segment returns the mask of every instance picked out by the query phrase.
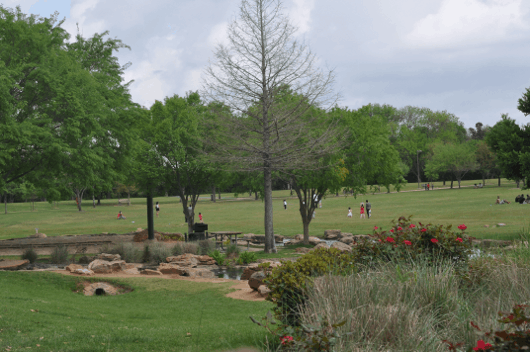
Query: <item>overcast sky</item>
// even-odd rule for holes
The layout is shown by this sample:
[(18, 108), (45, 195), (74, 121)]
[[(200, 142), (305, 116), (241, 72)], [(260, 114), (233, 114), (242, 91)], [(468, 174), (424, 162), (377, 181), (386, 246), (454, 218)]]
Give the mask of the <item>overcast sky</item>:
[[(390, 104), (398, 108), (411, 105), (454, 113), (469, 128), (477, 122), (492, 125), (499, 121), (501, 113), (507, 113), (521, 124), (529, 123), (530, 119), (517, 110), (517, 102), (530, 83), (530, 0), (284, 0), (284, 7), (298, 29), (298, 39), (305, 40), (326, 67), (335, 69), (337, 78), (334, 89), (342, 95), (339, 105), (358, 108), (369, 103)], [(117, 37), (132, 48), (118, 53), (121, 64), (132, 63), (125, 75), (125, 80), (132, 80), (131, 93), (134, 101), (149, 108), (154, 101), (174, 94), (183, 95), (188, 91), (201, 89), (201, 75), (217, 43), (225, 41), (226, 24), (237, 16), (239, 0), (0, 0), (7, 7), (21, 6), (22, 11), (47, 17), (55, 11), (67, 19), (63, 25), (73, 36), (77, 33), (76, 22), (85, 37), (108, 30), (111, 37)]]

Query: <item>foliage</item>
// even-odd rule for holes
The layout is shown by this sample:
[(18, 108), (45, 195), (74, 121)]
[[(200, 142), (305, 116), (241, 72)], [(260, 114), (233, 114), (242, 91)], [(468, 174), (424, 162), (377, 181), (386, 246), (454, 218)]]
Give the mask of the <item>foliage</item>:
[(407, 217), (400, 217), (397, 221), (392, 221), (392, 226), (389, 231), (380, 230), (375, 226), (373, 236), (374, 241), (366, 240), (353, 247), (352, 253), (356, 262), (368, 265), (372, 265), (379, 261), (387, 262), (392, 261), (398, 263), (410, 263), (419, 261), (429, 263), (448, 261), (457, 266), (465, 265), (471, 252), (471, 239), (465, 233), (466, 226), (460, 224), (458, 228), (462, 233), (455, 233), (452, 229), (452, 225), (447, 226), (418, 223), (414, 224), (411, 220), (412, 216)]
[(226, 258), (226, 256), (216, 249), (208, 253), (208, 255), (214, 259), (216, 261), (217, 265), (221, 266), (224, 265)]
[(241, 251), (241, 249), (235, 243), (231, 243), (226, 246), (226, 250), (225, 252), (227, 257), (231, 256), (235, 256), (237, 257)]
[(27, 259), (29, 262), (33, 264), (38, 258), (38, 255), (33, 248), (29, 248), (24, 251), (25, 252), (21, 255), (21, 259)]
[(281, 345), (281, 349), (287, 351), (334, 351), (334, 347), (341, 337), (337, 329), (344, 325), (346, 321), (334, 324), (331, 324), (319, 317), (318, 324), (312, 325), (308, 325), (302, 324), (301, 326), (293, 327), (286, 324), (279, 324), (273, 320), (270, 310), (263, 319), (264, 323), (260, 323), (250, 316), (252, 322), (268, 330), (270, 333), (278, 338)]
[(186, 253), (197, 254), (198, 254), (199, 250), (199, 248), (197, 244), (189, 242), (180, 242), (176, 244), (175, 244), (171, 250), (172, 255), (181, 255)]
[(526, 116), (530, 115), (530, 88), (526, 88), (526, 92), (522, 94), (524, 95), (518, 101), (518, 110), (520, 111)]
[(241, 265), (245, 264), (249, 264), (253, 262), (256, 262), (258, 258), (257, 257), (256, 253), (248, 251), (245, 251), (240, 253), (238, 258), (237, 260), (237, 264)]
[[(167, 257), (171, 256), (171, 249), (164, 244), (155, 242), (149, 245), (149, 262), (159, 264), (165, 262)], [(146, 247), (148, 246), (147, 244)]]
[(462, 179), (467, 172), (477, 169), (476, 157), (475, 156), (476, 151), (475, 146), (471, 143), (463, 143), (461, 144), (437, 144), (432, 147), (432, 155), (425, 165), (425, 173), (429, 178), (437, 179), (440, 173), (448, 172), (456, 177), (460, 189)]
[(277, 318), (288, 325), (295, 326), (299, 326), (299, 310), (301, 305), (305, 302), (306, 296), (305, 290), (311, 286), (314, 277), (321, 276), (325, 274), (332, 273), (343, 275), (347, 275), (353, 271), (353, 265), (350, 255), (341, 253), (338, 249), (331, 249), (319, 248), (301, 257), (296, 262), (286, 261), (282, 262), (282, 265), (274, 268), (268, 277), (264, 281), (271, 291), (266, 299), (272, 301), (276, 306), (274, 310)]
[(142, 256), (142, 251), (137, 248), (133, 243), (127, 242), (118, 242), (111, 246), (105, 247), (100, 250), (101, 253), (118, 254), (120, 255), (121, 259), (129, 263), (136, 263), (140, 261)]
[(68, 249), (66, 246), (62, 245), (57, 245), (52, 251), (50, 255), (50, 261), (51, 263), (62, 264), (66, 263), (68, 260)]
[(213, 241), (209, 240), (201, 240), (203, 241), (199, 241), (198, 248), (198, 254), (203, 255), (205, 255), (215, 249), (215, 244)]

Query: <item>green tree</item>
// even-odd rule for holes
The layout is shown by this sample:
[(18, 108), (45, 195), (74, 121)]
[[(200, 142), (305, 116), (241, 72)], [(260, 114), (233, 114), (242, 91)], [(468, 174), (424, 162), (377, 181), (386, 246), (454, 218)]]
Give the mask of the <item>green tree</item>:
[(526, 88), (526, 92), (523, 95), (518, 101), (518, 110), (520, 110), (527, 117), (530, 113), (530, 88)]
[(457, 179), (459, 188), (461, 187), (461, 181), (467, 172), (477, 169), (475, 150), (475, 146), (471, 143), (462, 143), (458, 144), (448, 143), (449, 144), (438, 143), (432, 149), (432, 156), (427, 162), (425, 168), (426, 175), (433, 178), (438, 178), (439, 173), (444, 172), (449, 172)]
[(478, 167), (477, 168), (480, 172), (482, 176), (484, 186), (486, 183), (486, 178), (495, 173), (496, 167), (497, 167), (495, 155), (488, 146), (485, 141), (482, 140), (477, 143), (476, 148), (476, 159)]

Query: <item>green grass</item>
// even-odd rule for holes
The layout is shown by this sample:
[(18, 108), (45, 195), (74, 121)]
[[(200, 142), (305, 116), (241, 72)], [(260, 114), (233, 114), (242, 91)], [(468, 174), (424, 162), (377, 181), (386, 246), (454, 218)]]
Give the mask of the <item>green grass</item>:
[[(356, 234), (370, 233), (374, 225), (388, 229), (391, 220), (403, 215), (414, 215), (414, 220), (425, 223), (450, 224), (456, 225), (464, 223), (468, 226), (468, 234), (479, 238), (514, 239), (522, 228), (529, 225), (530, 205), (511, 204), (498, 206), (493, 204), (497, 196), (512, 201), (516, 195), (525, 192), (515, 188), (515, 184), (502, 180), (502, 187), (497, 187), (497, 180), (488, 180), (485, 189), (466, 187), (483, 181), (463, 181), (463, 189), (438, 189), (443, 184), (436, 181), (434, 191), (417, 191), (417, 184), (408, 184), (400, 193), (381, 193), (358, 196), (357, 198), (331, 195), (323, 200), (323, 209), (316, 209), (316, 218), (310, 223), (310, 236), (322, 236), (325, 229), (339, 229)], [(78, 212), (74, 201), (60, 202), (58, 208), (46, 203), (37, 203), (33, 212), (30, 203), (8, 204), (8, 214), (0, 214), (0, 239), (25, 237), (35, 233), (35, 228), (49, 236), (72, 234), (89, 234), (105, 232), (125, 233), (135, 230), (139, 227), (147, 228), (145, 199), (132, 199), (132, 206), (117, 206), (117, 200), (104, 200), (102, 205), (93, 209), (89, 201), (84, 201), (83, 212)], [(201, 212), (211, 231), (231, 230), (257, 234), (264, 234), (263, 201), (248, 199), (235, 201), (233, 195), (222, 195), (223, 200), (212, 203), (206, 195), (198, 202), (196, 213)], [(274, 225), (275, 233), (290, 237), (303, 232), (297, 197), (289, 197), (289, 191), (274, 191)], [(154, 200), (160, 202), (161, 208), (160, 218), (155, 218), (156, 231), (177, 232), (187, 232), (181, 205), (176, 197), (161, 197)], [(372, 204), (373, 219), (361, 220), (357, 216), (360, 202), (368, 199)], [(119, 209), (126, 215), (126, 220), (115, 220)], [(354, 210), (354, 219), (348, 219), (346, 215), (349, 206)], [(288, 202), (288, 209), (284, 210), (282, 204), (284, 197)], [(505, 227), (491, 227), (498, 223), (506, 223)]]
[(85, 279), (44, 272), (0, 272), (0, 351), (6, 351), (10, 345), (12, 351), (32, 350), (53, 351), (224, 351), (243, 346), (262, 346), (265, 340), (265, 330), (250, 322), (249, 315), (263, 317), (272, 305), (268, 302), (251, 302), (232, 299), (224, 296), (230, 289), (230, 283), (200, 283), (181, 280), (172, 280), (152, 278), (141, 278), (119, 279), (118, 284), (133, 287), (133, 291), (122, 295), (85, 297), (82, 293), (74, 293), (76, 283)]

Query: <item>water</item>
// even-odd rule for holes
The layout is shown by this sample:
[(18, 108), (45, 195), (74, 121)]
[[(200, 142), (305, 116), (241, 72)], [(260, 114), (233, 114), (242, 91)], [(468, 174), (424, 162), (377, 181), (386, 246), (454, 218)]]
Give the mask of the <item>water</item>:
[(212, 270), (217, 277), (220, 278), (236, 280), (240, 280), (243, 273), (243, 269), (241, 268), (236, 268), (232, 269), (218, 269)]

